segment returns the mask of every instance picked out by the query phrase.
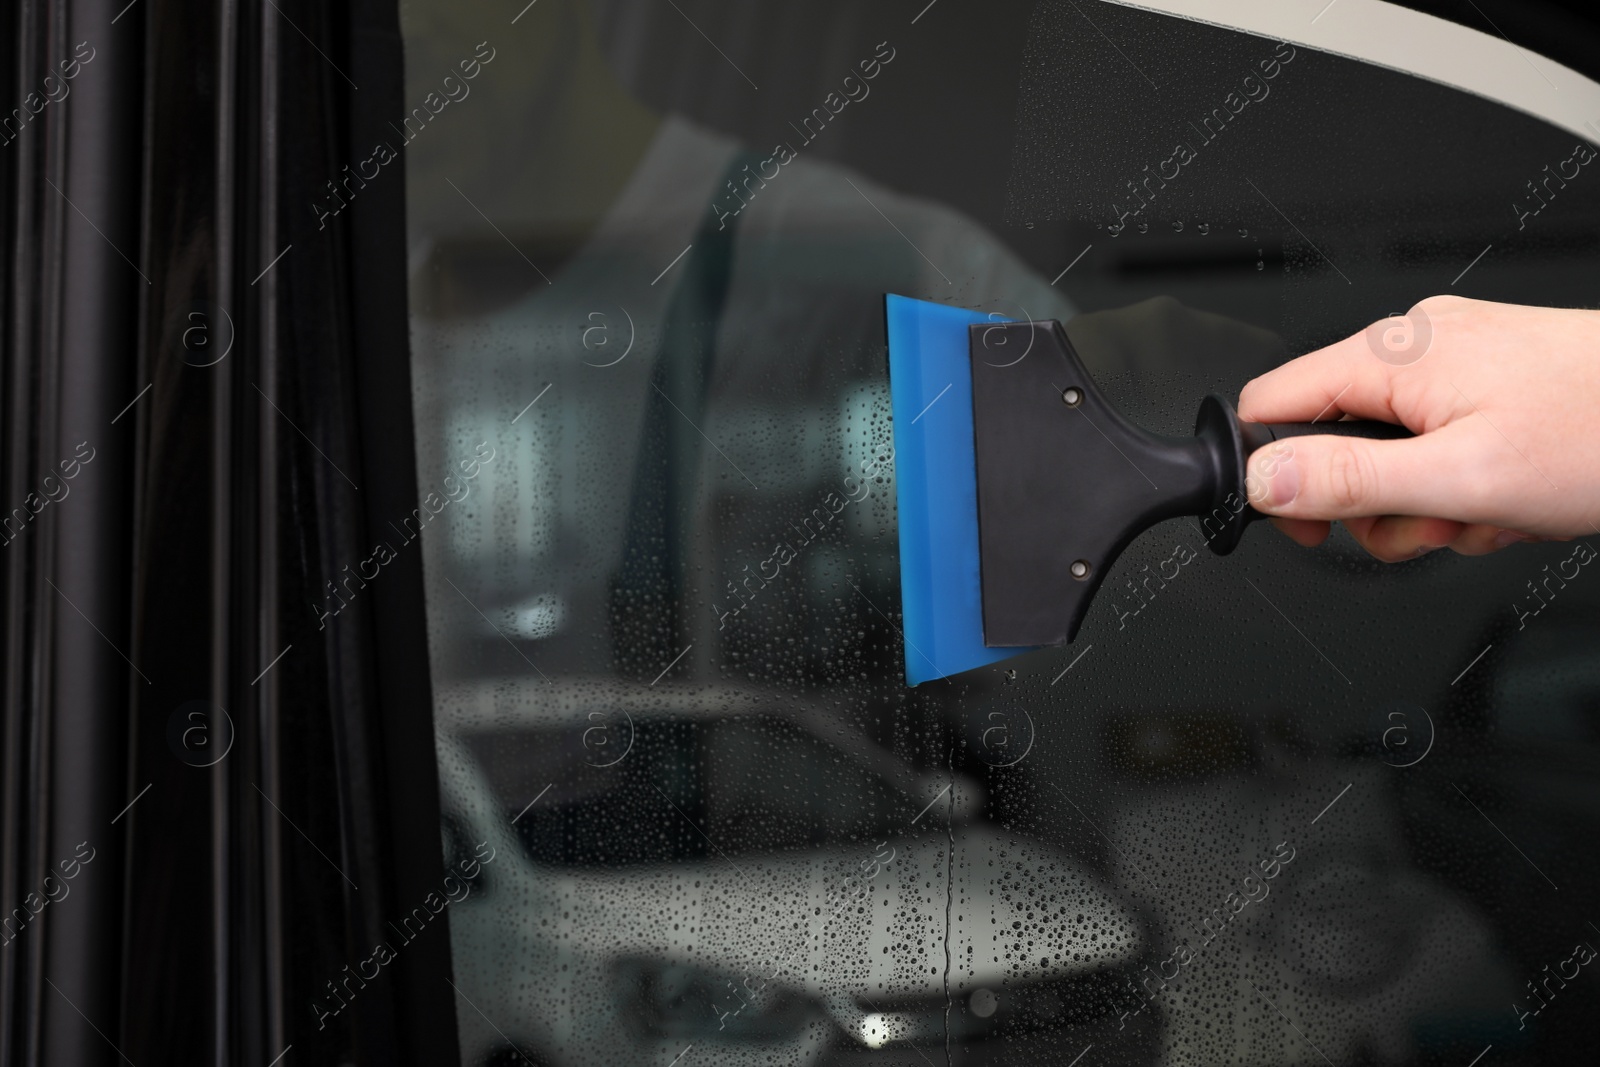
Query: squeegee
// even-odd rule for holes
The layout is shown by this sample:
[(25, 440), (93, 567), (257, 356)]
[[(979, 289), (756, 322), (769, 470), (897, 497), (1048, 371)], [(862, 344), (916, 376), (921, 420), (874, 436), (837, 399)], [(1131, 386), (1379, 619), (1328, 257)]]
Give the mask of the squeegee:
[(983, 313), (889, 294), (885, 303), (894, 443), (906, 677), (911, 686), (990, 664), (1041, 647), (1068, 645), (1077, 635), (1096, 592), (1121, 552), (1142, 532), (1168, 518), (1197, 515), (1212, 552), (1225, 556), (1237, 546), (1247, 525), (1262, 516), (1249, 506), (1245, 489), (1246, 461), (1255, 450), (1287, 437), (1328, 434), (1383, 439), (1412, 436), (1398, 424), (1354, 420), (1272, 425), (1242, 422), (1229, 401), (1212, 393), (1201, 400), (1192, 438), (1150, 434), (1127, 419), (1104, 397), (1056, 320), (1000, 321)]

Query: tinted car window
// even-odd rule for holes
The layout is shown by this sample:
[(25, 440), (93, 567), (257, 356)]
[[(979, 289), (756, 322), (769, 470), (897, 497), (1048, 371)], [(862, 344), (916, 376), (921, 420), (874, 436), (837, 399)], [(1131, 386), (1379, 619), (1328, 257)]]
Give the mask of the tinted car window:
[(543, 1), (515, 13), (478, 5), (408, 4), (407, 170), (420, 485), (435, 495), (395, 530), (425, 553), (443, 796), (454, 833), (495, 848), (491, 887), (451, 914), (465, 1063), (828, 1062), (1248, 1063), (1542, 1061), (1585, 1046), (1580, 984), (1600, 935), (1586, 917), (1596, 754), (1593, 552), (1585, 542), (1528, 546), (1495, 557), (1374, 564), (1342, 533), (1314, 552), (1255, 528), (1231, 557), (1213, 556), (1200, 521), (1169, 521), (1143, 535), (1114, 566), (1076, 642), (909, 690), (902, 676), (893, 469), (881, 302), (888, 291), (1020, 318), (1060, 319), (1107, 394), (1151, 431), (1188, 433), (1199, 399), (1440, 292), (1553, 306), (1591, 303), (1599, 188), (1588, 143), (1546, 121), (1472, 93), (1312, 48), (1108, 3), (874, 6), (648, 5)]

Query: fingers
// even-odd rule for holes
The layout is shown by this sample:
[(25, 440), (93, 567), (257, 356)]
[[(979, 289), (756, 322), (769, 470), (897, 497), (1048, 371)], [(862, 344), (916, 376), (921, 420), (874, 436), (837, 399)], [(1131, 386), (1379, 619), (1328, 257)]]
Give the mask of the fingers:
[(1396, 368), (1374, 357), (1363, 332), (1302, 356), (1248, 382), (1240, 394), (1238, 409), (1241, 420), (1270, 423), (1332, 421), (1344, 414), (1401, 423), (1392, 406), (1391, 375)]
[(1328, 537), (1331, 531), (1331, 524), (1327, 521), (1271, 517), (1272, 525), (1302, 547), (1315, 547), (1323, 543)]
[(1487, 555), (1515, 544), (1539, 539), (1522, 533), (1487, 524), (1471, 524), (1466, 526), (1450, 546), (1457, 553), (1469, 556)]
[[(1343, 523), (1361, 547), (1381, 562), (1396, 563), (1414, 559), (1445, 547), (1463, 556), (1483, 556), (1523, 542), (1563, 541), (1569, 538), (1544, 538), (1487, 524), (1470, 524), (1417, 516), (1352, 517)], [(1316, 547), (1328, 537), (1331, 524), (1312, 520), (1271, 517), (1271, 523), (1302, 547)]]
[(1415, 304), (1405, 315), (1391, 315), (1340, 341), (1295, 359), (1247, 384), (1240, 396), (1238, 411), (1244, 421), (1285, 422), (1333, 420), (1344, 414), (1399, 423), (1420, 431), (1424, 412), (1412, 411), (1423, 398), (1416, 390), (1408, 390), (1397, 400), (1396, 381), (1411, 382), (1436, 376), (1444, 351), (1438, 352), (1429, 362), (1412, 371), (1434, 348), (1436, 320), (1455, 321), (1465, 308), (1494, 306), (1456, 297), (1436, 296)]
[(1347, 519), (1345, 524), (1360, 545), (1377, 560), (1392, 563), (1414, 558), (1444, 547), (1453, 547), (1467, 527), (1460, 522), (1415, 516), (1384, 516)]
[(1316, 435), (1275, 442), (1253, 453), (1247, 467), (1246, 487), (1249, 501), (1259, 512), (1288, 518), (1326, 520), (1391, 515), (1456, 516), (1481, 491), (1483, 480), (1482, 446), (1456, 424), (1406, 440), (1382, 440)]

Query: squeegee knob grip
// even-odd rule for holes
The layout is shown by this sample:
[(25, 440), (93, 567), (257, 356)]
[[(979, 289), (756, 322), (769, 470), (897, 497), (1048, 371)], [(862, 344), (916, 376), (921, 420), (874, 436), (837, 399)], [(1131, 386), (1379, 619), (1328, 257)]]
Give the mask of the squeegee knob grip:
[(1228, 555), (1238, 544), (1248, 524), (1264, 516), (1248, 503), (1246, 487), (1246, 466), (1251, 455), (1260, 448), (1291, 437), (1327, 435), (1384, 440), (1404, 439), (1413, 436), (1405, 427), (1381, 421), (1363, 420), (1270, 424), (1241, 421), (1230, 403), (1214, 394), (1204, 399), (1196, 425), (1196, 436), (1214, 450), (1217, 475), (1211, 486), (1209, 510), (1201, 510), (1202, 526), (1209, 546), (1217, 555)]

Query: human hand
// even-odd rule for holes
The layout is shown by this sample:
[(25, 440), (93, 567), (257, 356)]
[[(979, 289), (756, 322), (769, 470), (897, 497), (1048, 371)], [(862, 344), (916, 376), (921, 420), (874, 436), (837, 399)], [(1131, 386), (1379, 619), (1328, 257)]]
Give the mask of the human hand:
[(1600, 316), (1600, 311), (1529, 307), (1439, 295), (1420, 302), (1407, 316), (1421, 358), (1368, 339), (1405, 324), (1394, 318), (1286, 364), (1246, 384), (1237, 407), (1243, 420), (1270, 423), (1334, 420), (1344, 415), (1400, 423), (1418, 435), (1413, 439), (1384, 441), (1328, 436), (1296, 437), (1259, 449), (1249, 459), (1246, 485), (1251, 504), (1298, 543), (1311, 546), (1326, 539), (1332, 519), (1342, 520), (1361, 545), (1380, 561), (1400, 561), (1446, 545), (1463, 555), (1482, 555), (1521, 540), (1560, 539), (1600, 532)]

